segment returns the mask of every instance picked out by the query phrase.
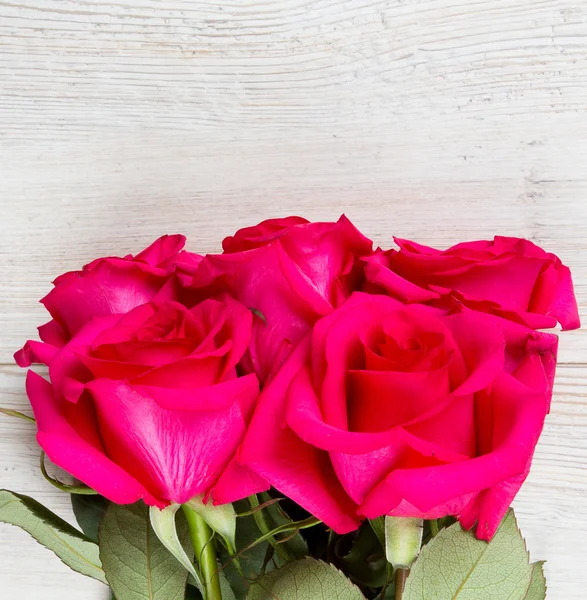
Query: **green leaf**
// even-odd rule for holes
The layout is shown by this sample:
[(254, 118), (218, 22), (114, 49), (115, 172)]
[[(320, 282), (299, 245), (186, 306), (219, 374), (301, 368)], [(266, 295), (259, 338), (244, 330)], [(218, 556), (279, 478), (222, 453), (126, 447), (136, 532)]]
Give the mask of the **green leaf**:
[(75, 571), (106, 583), (99, 556), (98, 546), (72, 526), (32, 498), (6, 490), (0, 490), (0, 521), (20, 527), (26, 531), (40, 543), (52, 551), (68, 566)]
[(286, 565), (261, 577), (250, 589), (247, 600), (298, 600), (365, 600), (363, 594), (346, 576), (331, 565), (311, 558), (305, 558)]
[(45, 465), (45, 452), (42, 450), (40, 457), (40, 469), (45, 479), (55, 487), (60, 490), (71, 494), (92, 495), (97, 495), (96, 491), (84, 484), (67, 484), (51, 476), (47, 471)]
[(331, 534), (330, 551), (331, 562), (345, 573), (356, 583), (373, 588), (380, 588), (385, 584), (389, 565), (386, 559), (385, 554), (373, 529), (368, 524), (364, 524), (359, 529), (348, 534), (342, 535)]
[[(221, 569), (221, 565), (218, 563), (218, 573), (222, 597), (222, 600), (238, 600), (225, 574)], [(202, 600), (203, 596), (202, 595), (195, 585), (195, 580), (188, 575), (188, 584), (186, 591), (185, 600)]]
[(224, 539), (227, 544), (230, 551), (233, 552), (236, 546), (236, 514), (233, 505), (230, 503), (218, 506), (214, 506), (211, 502), (206, 504), (202, 502), (202, 496), (190, 499), (186, 504), (193, 510), (202, 517), (203, 520), (217, 533)]
[(222, 600), (236, 600), (236, 597), (226, 576), (222, 571), (218, 571), (220, 586), (221, 590)]
[(472, 533), (465, 531), (457, 524), (442, 530), (423, 548), (408, 577), (403, 596), (404, 600), (429, 600), (433, 598), (440, 600), (484, 600), (490, 598), (506, 598), (510, 600), (542, 600), (544, 596), (543, 577), (541, 580), (541, 570), (530, 564), (524, 542), (516, 523), (514, 514), (511, 509), (504, 518), (493, 539), (489, 543), (476, 539)]
[(395, 517), (385, 516), (385, 543), (386, 557), (389, 563), (393, 565), (394, 569), (398, 568), (409, 569), (418, 555), (421, 546), (423, 531), (423, 520), (418, 518)]
[[(178, 561), (184, 567), (194, 580), (196, 586), (203, 594), (203, 586), (199, 575), (192, 564), (191, 553), (188, 555), (179, 537), (177, 528), (176, 513), (182, 505), (172, 504), (161, 510), (156, 507), (151, 506), (149, 510), (150, 522), (153, 529), (159, 540), (163, 545)], [(191, 545), (188, 548), (193, 549)]]
[(369, 520), (369, 522), (383, 549), (385, 549), (385, 517), (382, 516), (377, 518)]
[(34, 418), (15, 410), (3, 407), (0, 407), (0, 413), (4, 414), (8, 416), (19, 418), (36, 424), (36, 420)]
[(524, 600), (543, 600), (546, 595), (546, 582), (543, 571), (543, 562), (537, 562), (532, 564), (532, 575), (529, 587), (524, 597)]
[(108, 500), (102, 496), (98, 495), (87, 495), (71, 494), (71, 502), (73, 511), (77, 521), (83, 532), (91, 539), (96, 542), (98, 541), (98, 531), (99, 525), (109, 504)]
[[(142, 503), (130, 505), (119, 505), (111, 503), (108, 508), (100, 525), (99, 532), (100, 555), (107, 580), (118, 600), (184, 600), (188, 572), (164, 547), (150, 525), (148, 508)], [(178, 537), (185, 549), (190, 552), (189, 535), (186, 522), (178, 519)]]

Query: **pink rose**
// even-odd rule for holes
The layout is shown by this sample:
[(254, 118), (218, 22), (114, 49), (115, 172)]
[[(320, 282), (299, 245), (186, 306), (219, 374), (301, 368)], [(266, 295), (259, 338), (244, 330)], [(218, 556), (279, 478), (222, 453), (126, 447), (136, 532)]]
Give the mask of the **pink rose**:
[(252, 342), (243, 364), (244, 371), (257, 373), (261, 381), (268, 379), (317, 320), (339, 306), (355, 290), (363, 284), (363, 270), (359, 257), (372, 251), (372, 242), (363, 236), (343, 215), (336, 223), (310, 223), (298, 216), (265, 221), (256, 226), (243, 229), (223, 241), (224, 254), (206, 256), (197, 269), (192, 286), (208, 295), (213, 291), (227, 291), (257, 313), (254, 321)]
[(546, 252), (528, 240), (496, 236), (493, 241), (463, 242), (442, 252), (407, 240), (395, 239), (401, 250), (378, 251), (367, 259), (366, 274), (368, 280), (391, 295), (409, 303), (420, 302), (443, 303), (448, 295), (455, 293), (462, 302), (474, 309), (495, 314), (537, 329), (555, 327), (558, 320), (564, 330), (577, 329), (580, 324), (570, 271), (555, 255)]
[(63, 274), (54, 281), (54, 289), (41, 300), (54, 319), (39, 328), (39, 334), (42, 340), (54, 346), (62, 346), (94, 316), (100, 316), (110, 314), (121, 314), (141, 304), (154, 299), (175, 299), (174, 283), (172, 277), (178, 268), (178, 264), (197, 264), (201, 257), (182, 251), (186, 238), (181, 235), (165, 235), (158, 239), (150, 246), (135, 256), (99, 258), (84, 266), (81, 271), (74, 271)]
[(334, 312), (320, 320), (262, 393), (241, 452), (241, 460), (278, 489), (341, 534), (357, 527), (359, 517), (374, 518), (383, 515), (430, 518), (456, 514), (467, 529), (477, 523), (477, 536), (489, 540), (525, 478), (549, 407), (556, 360), (557, 337), (457, 305), (449, 311), (421, 305), (406, 305), (388, 296), (357, 293)]
[(193, 255), (177, 256), (184, 241), (164, 238), (133, 259), (99, 259), (80, 272), (59, 278), (55, 289), (46, 300), (63, 334), (55, 343), (30, 341), (14, 357), (21, 367), (36, 361), (48, 365), (51, 383), (29, 370), (26, 389), (38, 424), (38, 441), (52, 461), (114, 502), (128, 504), (141, 498), (148, 504), (162, 506), (171, 502), (182, 503), (199, 494), (211, 495), (215, 503), (229, 502), (267, 488), (265, 483), (237, 462), (236, 455), (257, 400), (259, 388), (256, 375), (238, 376), (237, 367), (250, 342), (253, 315), (246, 307), (227, 295), (206, 299), (189, 309), (175, 300), (177, 284), (170, 275), (178, 268), (184, 276), (199, 262)]

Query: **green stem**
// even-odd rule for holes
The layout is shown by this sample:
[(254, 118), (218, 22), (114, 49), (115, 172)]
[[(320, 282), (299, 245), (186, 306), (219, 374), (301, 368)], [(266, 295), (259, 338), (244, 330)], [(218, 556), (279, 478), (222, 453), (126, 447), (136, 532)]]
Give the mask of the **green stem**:
[(396, 588), (395, 593), (395, 600), (402, 600), (403, 596), (403, 593), (407, 576), (409, 571), (408, 569), (398, 568), (395, 573), (395, 584)]
[[(287, 562), (296, 559), (288, 550), (285, 545), (278, 542), (274, 536), (270, 536), (267, 540), (281, 558)], [(267, 535), (271, 530), (267, 522), (263, 513), (263, 508), (252, 513), (256, 524), (258, 528), (263, 535)], [(252, 509), (259, 507), (259, 501), (257, 495), (253, 494), (248, 499)]]
[(434, 537), (438, 534), (439, 530), (439, 526), (438, 521), (437, 519), (433, 519), (429, 521), (429, 524), (432, 537)]
[(199, 514), (194, 511), (189, 505), (181, 505), (187, 520), (191, 541), (194, 549), (196, 561), (198, 562), (205, 590), (205, 600), (222, 600), (222, 596), (215, 551), (213, 539), (213, 531)]

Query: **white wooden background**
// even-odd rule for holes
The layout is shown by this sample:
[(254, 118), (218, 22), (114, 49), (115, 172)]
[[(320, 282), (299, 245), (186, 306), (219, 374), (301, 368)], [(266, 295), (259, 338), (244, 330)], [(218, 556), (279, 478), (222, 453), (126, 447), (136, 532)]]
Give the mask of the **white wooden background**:
[[(12, 364), (12, 354), (47, 316), (37, 300), (49, 290), (51, 279), (100, 255), (137, 251), (163, 232), (185, 232), (194, 251), (218, 251), (222, 236), (269, 216), (300, 214), (312, 219), (333, 219), (342, 211), (379, 244), (390, 245), (391, 233), (441, 246), (498, 233), (525, 236), (557, 253), (572, 268), (583, 319), (587, 321), (587, 2), (574, 0), (234, 0), (210, 2), (171, 0), (6, 0), (0, 8), (0, 404), (27, 411), (23, 373)], [(555, 398), (530, 476), (515, 505), (534, 560), (545, 558), (550, 600), (586, 599), (587, 521), (587, 333), (581, 331), (563, 334)], [(105, 587), (70, 571), (18, 529), (0, 524), (0, 597), (33, 600), (106, 599)], [(45, 483), (37, 469), (38, 453), (32, 426), (0, 415), (0, 486), (30, 494), (70, 520), (67, 498)]]

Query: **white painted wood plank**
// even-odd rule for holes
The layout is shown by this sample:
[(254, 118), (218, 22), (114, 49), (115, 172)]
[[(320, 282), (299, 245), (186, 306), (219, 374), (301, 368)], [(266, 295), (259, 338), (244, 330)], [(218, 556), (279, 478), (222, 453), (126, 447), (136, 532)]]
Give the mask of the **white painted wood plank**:
[[(50, 279), (99, 255), (137, 251), (163, 232), (186, 232), (192, 251), (217, 251), (221, 238), (237, 228), (274, 215), (300, 214), (313, 219), (329, 219), (343, 211), (380, 245), (389, 245), (392, 234), (442, 246), (499, 233), (526, 236), (556, 253), (573, 269), (583, 319), (587, 319), (587, 4), (568, 0), (277, 0), (260, 3), (251, 0), (211, 3), (147, 0), (23, 0), (0, 3), (0, 283), (0, 364), (10, 362), (12, 353), (47, 318), (37, 300), (48, 291)], [(548, 558), (549, 600), (578, 600), (585, 596), (581, 575), (587, 519), (581, 496), (585, 494), (587, 383), (582, 368), (560, 368), (555, 405), (537, 455), (535, 467), (516, 506), (535, 558)], [(0, 580), (7, 597), (24, 594), (27, 599), (104, 598), (99, 585), (74, 574), (16, 530), (3, 526), (0, 530)], [(37, 451), (30, 429), (0, 416), (0, 484), (32, 494), (68, 517), (67, 505), (36, 473)], [(587, 362), (587, 335), (584, 330), (563, 335), (559, 359), (572, 365)], [(0, 371), (1, 402), (24, 403), (22, 376), (10, 369)]]

